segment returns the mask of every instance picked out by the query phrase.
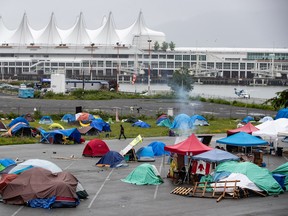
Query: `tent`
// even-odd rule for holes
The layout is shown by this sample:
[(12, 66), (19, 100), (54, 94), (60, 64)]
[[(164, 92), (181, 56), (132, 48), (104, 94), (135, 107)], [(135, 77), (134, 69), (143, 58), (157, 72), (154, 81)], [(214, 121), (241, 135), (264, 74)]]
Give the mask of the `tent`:
[(113, 151), (109, 151), (103, 156), (101, 158), (96, 164), (96, 166), (100, 166), (99, 167), (107, 165), (108, 166), (111, 168), (119, 167), (124, 159), (124, 158), (119, 152)]
[(258, 128), (251, 124), (251, 122), (248, 122), (247, 124), (241, 127), (235, 129), (229, 130), (227, 131), (227, 135), (231, 135), (239, 132), (245, 132), (249, 134), (252, 134), (252, 132), (259, 130)]
[(218, 149), (213, 149), (209, 151), (207, 151), (205, 152), (192, 157), (193, 160), (201, 160), (210, 162), (219, 163), (226, 161), (236, 161), (240, 160), (240, 158), (226, 151), (225, 151)]
[(159, 126), (163, 126), (169, 128), (170, 128), (172, 124), (170, 120), (170, 119), (167, 118), (167, 119), (162, 120), (161, 122), (156, 125)]
[(110, 125), (101, 118), (96, 118), (98, 119), (93, 119), (90, 124), (90, 126), (96, 129), (101, 132), (103, 131), (106, 132), (111, 132)]
[(239, 132), (228, 137), (216, 140), (216, 143), (232, 145), (233, 146), (237, 146), (248, 147), (262, 145), (267, 145), (268, 143), (268, 142), (259, 138), (244, 132)]
[(240, 173), (246, 175), (249, 179), (257, 185), (261, 190), (265, 191), (270, 195), (278, 194), (283, 193), (283, 190), (276, 180), (273, 177), (270, 171), (267, 169), (262, 168), (257, 165), (250, 162), (242, 162), (228, 161), (220, 164), (216, 167), (215, 172), (220, 172), (225, 171), (223, 172)]
[(9, 158), (2, 158), (4, 159), (0, 159), (0, 174), (7, 173), (15, 166), (17, 165), (15, 161)]
[(158, 124), (162, 121), (169, 118), (168, 117), (166, 114), (163, 114), (159, 116), (156, 121), (156, 124)]
[(209, 125), (208, 120), (204, 117), (200, 115), (193, 115), (192, 117), (191, 115), (191, 120), (194, 126), (207, 126)]
[(178, 129), (183, 130), (192, 129), (193, 127), (193, 123), (190, 117), (186, 114), (181, 114), (177, 115), (174, 119), (174, 121), (173, 121), (171, 126), (170, 129)]
[[(63, 200), (69, 201), (69, 207), (74, 207), (78, 205), (79, 201), (76, 193), (76, 189), (78, 181), (71, 173), (67, 172), (60, 172), (56, 175), (48, 170), (38, 167), (34, 167), (22, 173), (13, 180), (7, 184), (7, 186), (3, 189), (2, 194), (3, 202), (9, 204), (17, 204), (19, 205), (28, 204), (28, 206), (34, 206), (35, 199), (38, 199), (38, 205), (34, 207), (52, 208), (59, 207), (63, 207), (64, 201), (62, 206), (57, 202), (57, 198)], [(42, 205), (39, 204), (41, 201)]]
[(133, 128), (134, 126), (144, 128), (150, 128), (151, 126), (147, 123), (143, 121), (139, 121), (132, 124)]
[(25, 123), (27, 125), (29, 125), (29, 122), (23, 117), (18, 117), (16, 118), (9, 123), (8, 126), (10, 128), (14, 125), (20, 122)]
[(198, 138), (194, 135), (196, 134), (193, 134), (183, 141), (172, 146), (166, 146), (165, 145), (164, 150), (167, 151), (183, 155), (196, 155), (207, 151), (212, 150), (212, 148), (207, 146), (200, 142)]
[(139, 162), (154, 162), (155, 160), (154, 154), (153, 150), (151, 146), (144, 146), (137, 150), (136, 155)]
[(7, 128), (5, 124), (0, 120), (0, 132), (6, 132), (7, 130)]
[(100, 157), (104, 155), (111, 150), (109, 148), (107, 145), (103, 140), (97, 139), (92, 139), (94, 140), (90, 140), (86, 145), (83, 151), (82, 155), (88, 157)]
[(61, 121), (68, 123), (71, 122), (75, 122), (76, 120), (76, 118), (74, 114), (66, 114), (62, 117)]
[(288, 162), (287, 162), (283, 164), (278, 167), (271, 172), (274, 174), (279, 174), (283, 175), (284, 179), (284, 186), (286, 187), (286, 191), (288, 191)]
[(23, 116), (28, 122), (34, 122), (35, 120), (31, 114), (29, 113), (27, 113), (27, 114)]
[(85, 126), (85, 127), (78, 128), (78, 130), (81, 134), (82, 135), (95, 136), (99, 135), (99, 133), (100, 131), (93, 127), (89, 126)]
[(63, 129), (64, 131), (64, 128), (61, 124), (57, 123), (52, 123), (48, 128), (50, 129), (48, 130), (57, 129)]
[(51, 117), (49, 116), (44, 116), (40, 119), (39, 124), (48, 124), (49, 125), (53, 123), (53, 121)]
[(244, 119), (243, 118), (241, 122), (243, 123), (247, 123), (251, 121), (254, 121), (254, 118), (250, 116), (246, 116)]
[(288, 118), (288, 108), (284, 108), (280, 110), (279, 110), (276, 115), (275, 117), (275, 121), (276, 120), (280, 118)]
[(262, 118), (258, 121), (261, 123), (268, 121), (273, 121), (274, 119), (273, 118), (269, 116), (266, 116)]
[(121, 180), (124, 182), (139, 185), (158, 185), (163, 183), (164, 182), (155, 166), (147, 163), (145, 163), (138, 166), (124, 179)]
[(167, 145), (164, 143), (159, 141), (155, 141), (151, 143), (147, 146), (151, 146), (153, 150), (154, 156), (156, 156), (169, 155), (170, 153), (164, 150), (164, 147)]
[(46, 131), (42, 129), (39, 129), (41, 135), (41, 139), (40, 141), (41, 143), (60, 144), (66, 144), (70, 141), (74, 142), (75, 143), (81, 143), (81, 135), (77, 128), (69, 128), (71, 129), (60, 130)]
[(94, 120), (95, 118), (93, 115), (85, 112), (83, 112), (75, 114), (75, 117), (76, 121), (82, 121), (86, 122)]
[(53, 173), (57, 173), (62, 171), (62, 169), (55, 164), (49, 161), (40, 159), (29, 159), (25, 161), (16, 165), (14, 168), (9, 171), (9, 174), (18, 174), (23, 172), (34, 167), (40, 167), (44, 169), (46, 169)]
[(36, 134), (36, 129), (35, 129), (23, 122), (19, 122), (10, 127), (6, 133), (2, 134), (2, 136), (6, 137), (17, 136), (21, 136), (21, 137), (25, 136), (29, 137), (37, 135)]

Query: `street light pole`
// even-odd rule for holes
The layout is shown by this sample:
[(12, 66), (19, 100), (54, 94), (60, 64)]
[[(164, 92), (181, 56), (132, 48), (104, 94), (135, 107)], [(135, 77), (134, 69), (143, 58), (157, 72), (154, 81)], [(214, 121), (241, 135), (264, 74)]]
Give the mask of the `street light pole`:
[(151, 46), (150, 48), (152, 40), (150, 39), (148, 40), (149, 46), (149, 51), (148, 49), (149, 53), (149, 58), (148, 73), (148, 95), (152, 94), (151, 93), (150, 84), (151, 68)]
[(92, 70), (93, 64), (92, 66), (93, 54), (94, 45), (96, 44), (92, 43), (91, 45), (91, 54), (90, 67), (90, 80), (92, 80)]
[(120, 65), (119, 50), (119, 46), (121, 46), (119, 42), (116, 43), (117, 47), (117, 60), (118, 58), (117, 68), (116, 83), (116, 92), (118, 92), (119, 82), (119, 77), (120, 69)]

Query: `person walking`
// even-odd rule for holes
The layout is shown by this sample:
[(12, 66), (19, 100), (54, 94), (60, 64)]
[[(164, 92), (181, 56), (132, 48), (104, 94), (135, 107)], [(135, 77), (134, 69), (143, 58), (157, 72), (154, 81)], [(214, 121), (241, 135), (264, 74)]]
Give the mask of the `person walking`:
[(126, 139), (125, 133), (124, 132), (124, 128), (122, 124), (120, 126), (120, 131), (119, 140), (120, 140), (122, 136), (122, 134), (125, 139)]

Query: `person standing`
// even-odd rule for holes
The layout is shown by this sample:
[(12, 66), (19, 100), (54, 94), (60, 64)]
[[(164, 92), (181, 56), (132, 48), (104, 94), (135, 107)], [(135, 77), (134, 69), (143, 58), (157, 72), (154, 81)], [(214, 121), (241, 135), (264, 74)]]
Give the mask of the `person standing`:
[(125, 139), (126, 139), (125, 133), (124, 132), (124, 128), (122, 124), (120, 126), (120, 131), (119, 140), (120, 140), (122, 136), (122, 134)]

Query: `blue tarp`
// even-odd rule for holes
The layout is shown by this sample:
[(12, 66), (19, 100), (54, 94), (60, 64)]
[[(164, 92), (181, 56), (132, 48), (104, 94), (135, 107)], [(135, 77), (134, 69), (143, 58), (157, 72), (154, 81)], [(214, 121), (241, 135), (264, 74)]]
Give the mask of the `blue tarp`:
[(226, 144), (234, 146), (241, 146), (246, 147), (262, 145), (267, 145), (268, 143), (268, 142), (259, 138), (244, 132), (239, 132), (228, 137), (217, 140), (216, 139), (216, 143)]
[(284, 109), (279, 110), (276, 115), (275, 117), (275, 121), (276, 120), (280, 118), (288, 118), (288, 108), (284, 108)]
[(155, 141), (151, 143), (147, 146), (151, 146), (153, 150), (153, 152), (155, 156), (170, 155), (170, 152), (165, 151), (164, 148), (166, 146), (163, 142)]
[(251, 122), (249, 121), (254, 121), (254, 118), (250, 116), (246, 116), (241, 122), (246, 123)]
[(170, 128), (171, 129), (178, 129), (183, 130), (192, 129), (193, 127), (193, 123), (190, 117), (186, 114), (180, 114), (178, 115), (177, 115), (172, 123), (172, 124)]
[(100, 118), (99, 118), (92, 120), (92, 122), (90, 124), (90, 126), (98, 130), (99, 131), (109, 132), (111, 131), (110, 126), (109, 124), (102, 119)]
[[(81, 134), (78, 130), (77, 128), (72, 128), (70, 129), (59, 130), (47, 131), (41, 130), (41, 135), (42, 137), (41, 142), (43, 142), (53, 140), (57, 140), (54, 138), (58, 135), (60, 135), (62, 139), (62, 136), (68, 137), (69, 140), (73, 140), (75, 144), (76, 143), (80, 143), (81, 141)], [(55, 143), (59, 143), (57, 142), (52, 142)]]
[(21, 133), (20, 131), (27, 130), (28, 132), (27, 134), (25, 131), (25, 134), (23, 132), (23, 135), (28, 135), (29, 137), (31, 134), (31, 128), (30, 126), (25, 124), (26, 123), (19, 123), (21, 124), (17, 124), (11, 131), (11, 134), (14, 135), (18, 132)]
[(8, 126), (10, 128), (14, 125), (20, 122), (22, 122), (26, 124), (27, 125), (29, 125), (29, 122), (23, 117), (18, 117), (16, 118), (9, 123)]
[(135, 126), (143, 128), (150, 128), (151, 126), (145, 122), (141, 121), (139, 121), (134, 123), (133, 122), (132, 126)]
[(240, 158), (226, 151), (225, 151), (218, 149), (214, 149), (197, 155), (192, 157), (193, 160), (202, 160), (210, 162), (220, 163), (221, 162), (233, 160), (236, 161), (240, 160)]
[(103, 156), (101, 158), (96, 164), (97, 165), (110, 165), (111, 168), (117, 167), (124, 159), (124, 157), (119, 153), (115, 151), (110, 151)]

